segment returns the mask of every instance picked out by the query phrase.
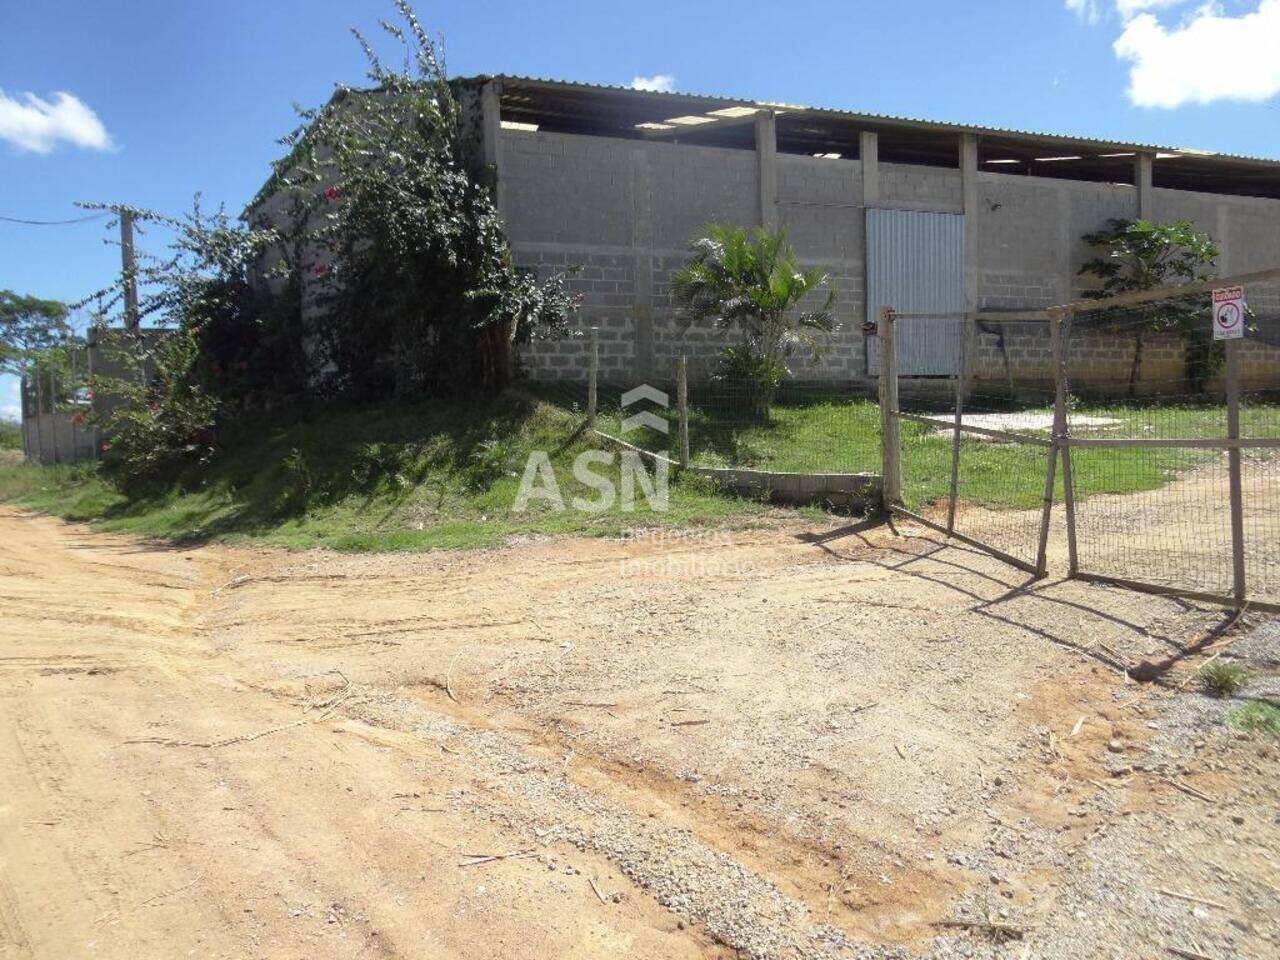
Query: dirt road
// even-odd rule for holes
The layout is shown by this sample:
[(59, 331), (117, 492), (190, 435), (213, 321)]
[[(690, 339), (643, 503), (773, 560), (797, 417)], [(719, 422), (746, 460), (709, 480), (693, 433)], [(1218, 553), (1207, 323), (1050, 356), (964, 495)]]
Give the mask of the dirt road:
[[(343, 556), (155, 546), (0, 510), (0, 957), (619, 957), (814, 956), (1129, 956), (1173, 942), (1261, 956), (1276, 948), (1276, 759), (1266, 744), (1176, 719), (1176, 695), (1127, 683), (1117, 662), (1158, 661), (1223, 624), (1222, 613), (1113, 589), (1051, 580), (1037, 585), (1001, 563), (912, 529), (814, 532), (787, 524), (751, 533), (611, 541), (547, 541), (470, 554)], [(1222, 909), (1159, 893), (1185, 891)]]

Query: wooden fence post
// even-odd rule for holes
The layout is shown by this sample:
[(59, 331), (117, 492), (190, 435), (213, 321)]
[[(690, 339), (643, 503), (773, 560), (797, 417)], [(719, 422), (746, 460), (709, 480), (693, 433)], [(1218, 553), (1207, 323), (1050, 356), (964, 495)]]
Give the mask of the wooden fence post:
[[(1241, 448), (1233, 445), (1228, 450), (1229, 485), (1233, 575), (1233, 597), (1242, 606), (1246, 597), (1246, 570), (1244, 548)], [(1234, 440), (1240, 437), (1239, 408), (1241, 385), (1241, 375), (1239, 351), (1240, 339), (1230, 339), (1225, 342), (1226, 363), (1227, 417), (1227, 437)]]
[(688, 403), (687, 359), (684, 355), (678, 359), (677, 377), (677, 391), (679, 422), (679, 460), (681, 468), (687, 468), (690, 460), (689, 447)]
[(894, 313), (891, 307), (882, 307), (879, 312), (877, 333), (879, 340), (879, 398), (881, 417), (882, 443), (883, 505), (887, 514), (890, 507), (902, 503), (902, 481), (900, 423), (896, 415), (898, 411), (898, 376), (894, 336)]
[(598, 339), (598, 326), (591, 326), (590, 331), (589, 358), (589, 371), (587, 405), (587, 429), (595, 429), (597, 411), (598, 395), (599, 337)]

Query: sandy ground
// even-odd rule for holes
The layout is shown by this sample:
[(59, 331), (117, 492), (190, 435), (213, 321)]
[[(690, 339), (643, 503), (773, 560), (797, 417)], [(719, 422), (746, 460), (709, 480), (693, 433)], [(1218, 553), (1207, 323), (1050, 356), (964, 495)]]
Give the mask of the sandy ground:
[[(349, 556), (152, 545), (0, 510), (0, 958), (720, 957), (1087, 957), (1280, 955), (1280, 794), (1274, 740), (1233, 733), (1175, 689), (1193, 669), (1178, 653), (1228, 626), (1221, 610), (1053, 578), (1037, 583), (995, 560), (911, 526), (818, 530), (787, 523), (748, 533), (535, 542), (479, 553)], [(1247, 642), (1260, 677), (1280, 664), (1280, 634), (1264, 625)], [(1132, 683), (1123, 669), (1155, 663), (1164, 685)], [(1262, 622), (1248, 615), (1222, 636), (1234, 638)]]

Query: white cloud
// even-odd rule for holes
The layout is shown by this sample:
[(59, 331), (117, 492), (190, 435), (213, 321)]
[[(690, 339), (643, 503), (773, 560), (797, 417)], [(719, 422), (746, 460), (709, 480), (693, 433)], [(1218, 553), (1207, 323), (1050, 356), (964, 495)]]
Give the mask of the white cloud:
[(1115, 5), (1118, 13), (1122, 20), (1128, 21), (1137, 15), (1145, 11), (1171, 7), (1186, 4), (1189, 0), (1115, 0)]
[(1097, 25), (1112, 6), (1121, 33), (1112, 46), (1118, 59), (1129, 64), (1129, 100), (1137, 106), (1174, 108), (1188, 104), (1206, 104), (1227, 100), (1260, 102), (1280, 93), (1280, 59), (1275, 52), (1280, 46), (1280, 0), (1235, 0), (1234, 8), (1248, 7), (1245, 12), (1229, 15), (1221, 0), (1204, 0), (1183, 14), (1175, 26), (1161, 22), (1160, 11), (1190, 6), (1193, 0), (1064, 0), (1065, 6), (1087, 24)]
[(1101, 15), (1099, 0), (1065, 0), (1066, 7), (1086, 23), (1091, 25), (1099, 22)]
[[(1121, 20), (1126, 21), (1145, 11), (1188, 4), (1189, 0), (1114, 0), (1114, 8)], [(1111, 5), (1105, 0), (1064, 0), (1066, 8), (1077, 15), (1082, 21), (1090, 25), (1096, 25), (1103, 19), (1104, 9)]]
[(1190, 103), (1205, 104), (1223, 100), (1260, 102), (1280, 92), (1280, 0), (1260, 0), (1256, 9), (1239, 16), (1228, 16), (1209, 4), (1198, 9), (1194, 15), (1175, 28), (1165, 28), (1152, 13), (1141, 13), (1128, 21), (1113, 47), (1118, 57), (1130, 63), (1129, 99), (1138, 106), (1172, 108)]
[(49, 101), (29, 92), (12, 99), (0, 89), (0, 139), (8, 142), (19, 149), (45, 155), (62, 144), (103, 151), (113, 149), (111, 137), (93, 110), (69, 92), (56, 92)]
[(675, 76), (660, 73), (650, 77), (638, 76), (634, 77), (630, 85), (632, 89), (659, 92), (673, 92), (675, 83)]

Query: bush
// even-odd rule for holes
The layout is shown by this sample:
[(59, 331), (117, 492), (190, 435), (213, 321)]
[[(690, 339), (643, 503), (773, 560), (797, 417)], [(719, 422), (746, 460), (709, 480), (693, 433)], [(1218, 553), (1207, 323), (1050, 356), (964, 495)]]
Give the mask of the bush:
[(314, 307), (314, 332), (328, 388), (353, 400), (414, 396), (426, 393), (495, 394), (516, 377), (517, 344), (537, 335), (564, 333), (578, 301), (567, 293), (562, 274), (540, 280), (534, 272), (516, 267), (494, 200), (491, 174), (473, 162), (475, 128), (464, 107), (480, 96), (477, 84), (449, 80), (441, 54), (406, 0), (395, 0), (401, 24), (383, 23), (383, 29), (403, 47), (403, 67), (387, 67), (359, 33), (373, 90), (341, 89), (325, 108), (302, 113), (303, 125), (284, 140), (294, 148), (277, 166), (277, 183), (292, 203), (292, 227), (320, 224), (309, 232), (308, 306)]
[(103, 431), (110, 439), (102, 444), (102, 467), (105, 475), (123, 491), (133, 494), (178, 479), (188, 468), (209, 463), (215, 451), (215, 420), (219, 403), (192, 375), (199, 353), (198, 339), (190, 331), (178, 330), (163, 334), (152, 348), (123, 349), (120, 359), (126, 369), (155, 370), (152, 376), (131, 374), (93, 384), (95, 391), (101, 389), (117, 401), (103, 418)]
[(1204, 667), (1200, 670), (1199, 675), (1203, 690), (1210, 695), (1217, 697), (1225, 697), (1232, 696), (1244, 687), (1248, 680), (1248, 673), (1240, 666), (1219, 661)]
[[(766, 416), (780, 383), (789, 376), (788, 360), (799, 349), (806, 349), (818, 360), (823, 353), (826, 338), (838, 328), (832, 313), (837, 294), (827, 275), (815, 270), (802, 270), (795, 253), (784, 232), (712, 224), (691, 242), (692, 258), (672, 277), (672, 289), (682, 323), (713, 323), (723, 330), (738, 329), (742, 343), (725, 347), (721, 356), (721, 377), (751, 383), (753, 409), (758, 416)], [(825, 290), (825, 297), (816, 309), (801, 310), (801, 303)]]
[(16, 422), (0, 420), (0, 450), (16, 450), (22, 448), (21, 428)]

